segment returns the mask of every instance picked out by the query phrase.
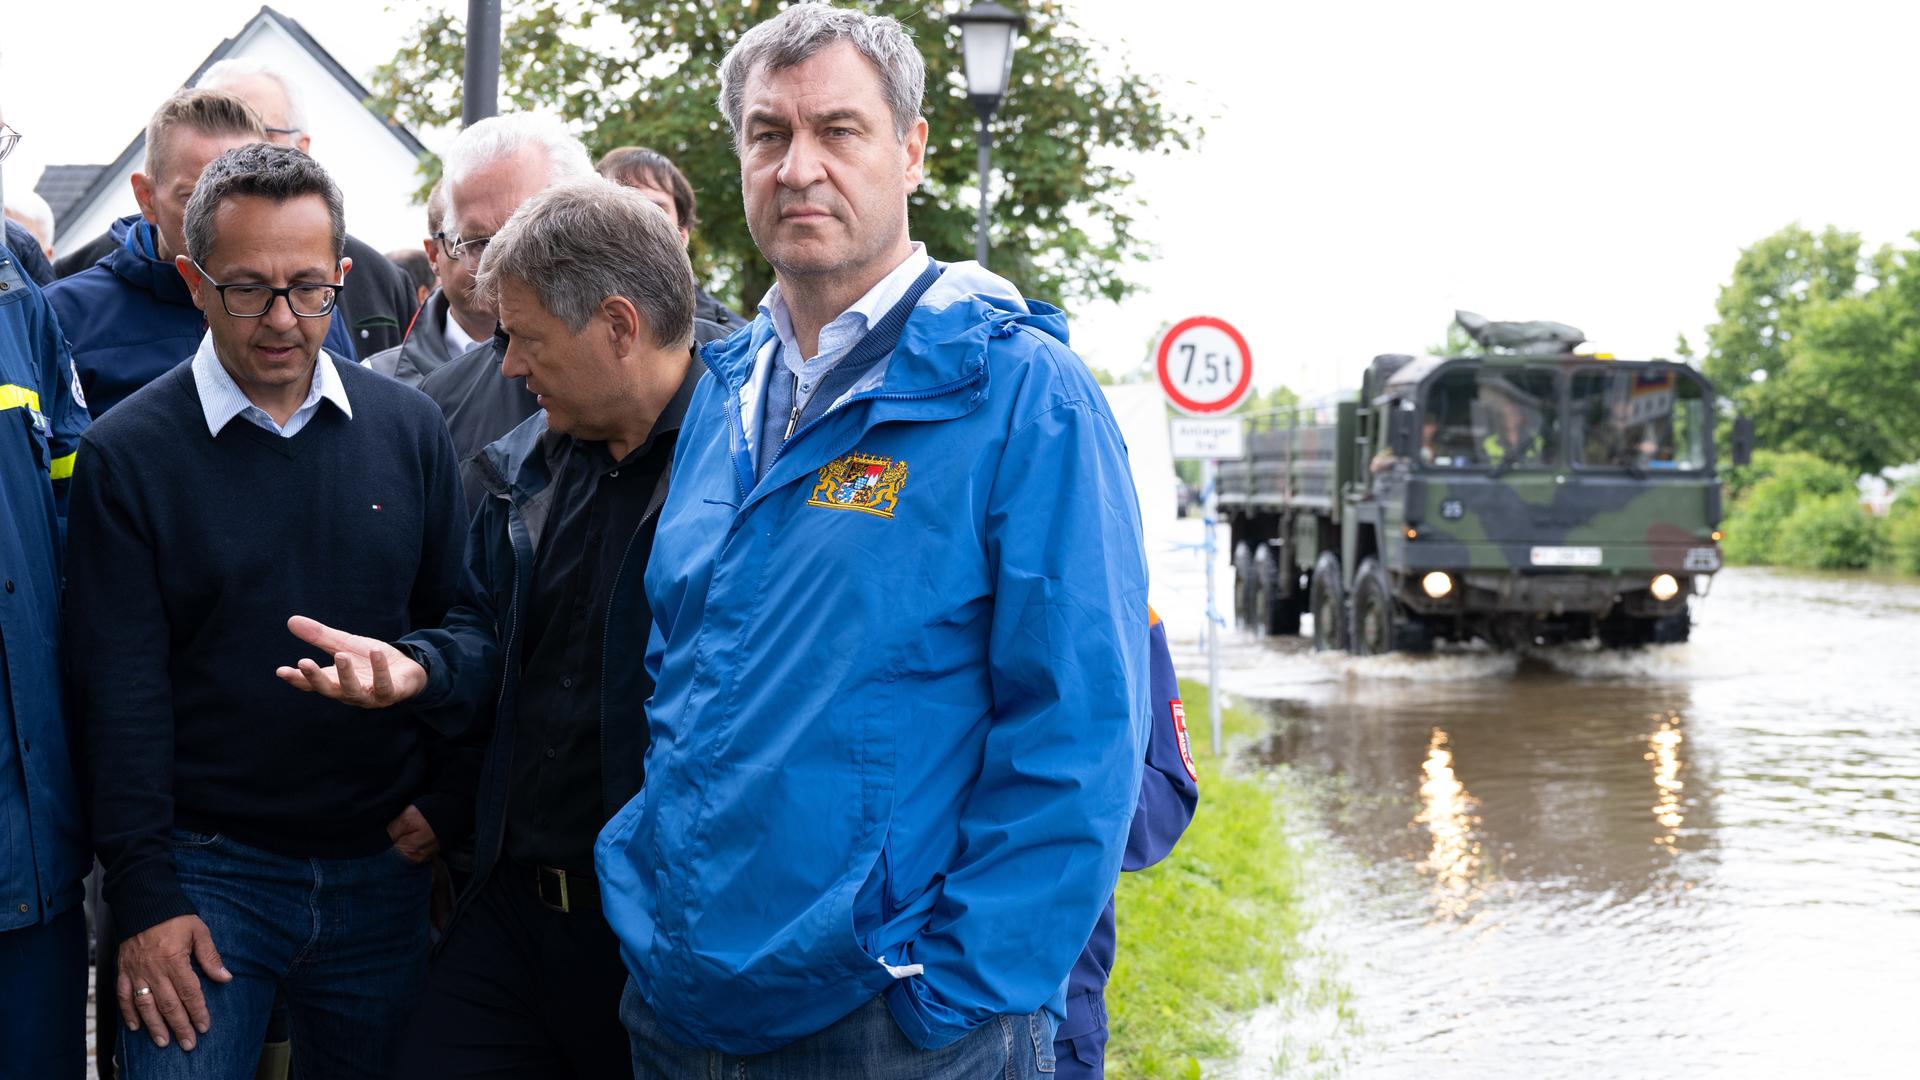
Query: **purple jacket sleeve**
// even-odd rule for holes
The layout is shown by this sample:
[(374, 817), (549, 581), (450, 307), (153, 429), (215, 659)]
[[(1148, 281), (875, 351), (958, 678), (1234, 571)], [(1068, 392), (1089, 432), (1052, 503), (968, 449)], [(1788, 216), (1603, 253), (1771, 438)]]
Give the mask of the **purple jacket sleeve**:
[(1130, 828), (1122, 869), (1129, 872), (1146, 868), (1166, 857), (1190, 823), (1198, 801), (1197, 775), (1192, 763), (1184, 711), (1164, 629), (1157, 613), (1150, 613), (1150, 685), (1154, 718), (1139, 798)]

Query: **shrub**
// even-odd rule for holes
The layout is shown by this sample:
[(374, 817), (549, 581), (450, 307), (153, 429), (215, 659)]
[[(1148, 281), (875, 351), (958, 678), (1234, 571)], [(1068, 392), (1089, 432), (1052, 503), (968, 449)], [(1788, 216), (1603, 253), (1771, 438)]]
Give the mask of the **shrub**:
[(1920, 574), (1920, 484), (1909, 488), (1894, 502), (1884, 523), (1884, 535), (1887, 552), (1892, 568), (1901, 573)]
[(1747, 564), (1790, 562), (1780, 550), (1782, 525), (1804, 501), (1836, 496), (1854, 497), (1854, 480), (1846, 466), (1831, 463), (1807, 453), (1759, 451), (1749, 466), (1729, 473), (1729, 489), (1735, 493), (1725, 524), (1724, 554), (1729, 562)]
[(1876, 562), (1881, 547), (1880, 523), (1868, 514), (1854, 494), (1848, 492), (1803, 499), (1779, 525), (1776, 534), (1776, 554), (1778, 562), (1799, 568), (1829, 570), (1867, 568)]

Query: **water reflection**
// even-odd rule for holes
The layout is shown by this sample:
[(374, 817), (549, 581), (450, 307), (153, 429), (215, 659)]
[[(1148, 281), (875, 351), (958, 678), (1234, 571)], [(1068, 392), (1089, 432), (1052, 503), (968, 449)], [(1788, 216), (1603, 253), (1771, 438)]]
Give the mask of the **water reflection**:
[(1436, 726), (1432, 732), (1419, 790), (1423, 807), (1414, 820), (1416, 825), (1425, 826), (1432, 838), (1430, 852), (1419, 868), (1433, 877), (1432, 900), (1435, 916), (1444, 919), (1459, 919), (1468, 913), (1476, 897), (1482, 849), (1473, 832), (1478, 820), (1472, 812), (1476, 803), (1456, 776), (1446, 733)]
[(1660, 725), (1647, 739), (1649, 749), (1644, 759), (1653, 763), (1653, 778), (1657, 793), (1655, 805), (1651, 809), (1654, 819), (1665, 831), (1654, 838), (1654, 844), (1672, 847), (1685, 820), (1680, 792), (1685, 786), (1680, 777), (1682, 766), (1679, 749), (1683, 739), (1680, 730), (1680, 714), (1670, 713), (1664, 718), (1657, 715), (1652, 718)]

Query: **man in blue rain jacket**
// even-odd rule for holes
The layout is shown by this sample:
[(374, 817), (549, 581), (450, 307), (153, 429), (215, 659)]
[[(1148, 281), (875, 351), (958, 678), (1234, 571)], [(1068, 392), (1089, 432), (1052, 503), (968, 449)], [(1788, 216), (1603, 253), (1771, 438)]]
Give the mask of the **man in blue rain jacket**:
[(918, 186), (926, 137), (921, 57), (896, 21), (810, 3), (791, 7), (742, 37), (723, 65), (721, 105), (735, 133), (749, 228), (778, 276), (754, 323), (702, 353), (708, 371), (690, 403), (645, 583), (656, 625), (646, 661), (655, 678), (645, 785), (603, 831), (595, 854), (606, 911), (632, 976), (622, 1007), (638, 1078), (752, 1069), (757, 1076), (1037, 1076), (1050, 1071), (1067, 978), (1114, 887), (1138, 793), (1149, 719), (1145, 565), (1139, 514), (1122, 438), (1088, 369), (1068, 348), (1064, 316), (969, 262), (943, 268), (907, 237), (906, 198)]
[[(1135, 872), (1153, 865), (1169, 854), (1193, 818), (1199, 794), (1183, 706), (1163, 624), (1157, 614), (1150, 611), (1151, 686), (1150, 699), (1154, 717), (1138, 801), (1127, 840), (1122, 870)], [(1110, 899), (1086, 948), (1072, 970), (1066, 1003), (1066, 1019), (1056, 1034), (1057, 1080), (1096, 1080), (1104, 1075), (1104, 1056), (1108, 1033), (1104, 991), (1116, 957), (1115, 906)]]
[(78, 1077), (85, 1061), (86, 932), (81, 903), (84, 880), (91, 865), (60, 669), (61, 520), (79, 438), (88, 418), (71, 393), (74, 377), (59, 325), (40, 291), (13, 256), (0, 246), (0, 579), (0, 809), (0, 1002), (0, 1078)]

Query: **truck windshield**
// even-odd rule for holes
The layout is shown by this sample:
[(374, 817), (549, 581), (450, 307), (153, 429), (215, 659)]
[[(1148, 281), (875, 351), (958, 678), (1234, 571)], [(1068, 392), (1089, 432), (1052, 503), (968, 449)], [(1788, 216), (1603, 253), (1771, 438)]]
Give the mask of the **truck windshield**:
[(1629, 470), (1698, 470), (1708, 468), (1709, 422), (1702, 384), (1692, 373), (1677, 367), (1591, 369), (1573, 374), (1570, 397), (1572, 440), (1577, 465), (1588, 468), (1615, 468)]
[(1550, 468), (1556, 463), (1560, 439), (1558, 419), (1558, 375), (1549, 369), (1510, 367), (1483, 367), (1468, 365), (1447, 369), (1429, 387), (1422, 419), (1421, 456), (1424, 464), (1437, 468), (1500, 470)]

